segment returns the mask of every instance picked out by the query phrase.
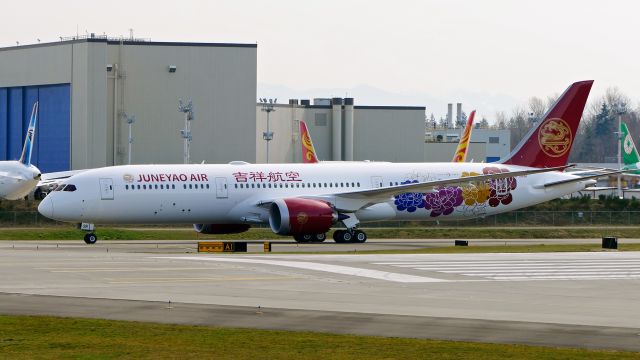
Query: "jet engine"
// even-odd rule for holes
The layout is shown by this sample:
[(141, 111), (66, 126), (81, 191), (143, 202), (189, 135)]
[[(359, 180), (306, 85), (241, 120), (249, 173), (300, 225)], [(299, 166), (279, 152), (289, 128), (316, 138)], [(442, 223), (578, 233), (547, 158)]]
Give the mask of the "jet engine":
[(199, 233), (206, 234), (228, 234), (241, 233), (249, 230), (250, 225), (244, 224), (193, 224), (194, 230)]
[(273, 232), (282, 235), (315, 234), (322, 234), (328, 231), (333, 224), (338, 220), (338, 213), (326, 202), (318, 200), (297, 198), (277, 199), (271, 204), (269, 214), (269, 223)]

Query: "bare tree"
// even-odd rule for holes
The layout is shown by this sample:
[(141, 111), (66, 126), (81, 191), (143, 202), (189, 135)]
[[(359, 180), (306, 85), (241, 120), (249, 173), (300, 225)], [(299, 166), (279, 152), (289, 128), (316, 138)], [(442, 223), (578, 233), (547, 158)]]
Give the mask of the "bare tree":
[(529, 99), (528, 107), (529, 113), (529, 121), (536, 121), (540, 120), (547, 110), (548, 106), (546, 102), (542, 99), (534, 96)]

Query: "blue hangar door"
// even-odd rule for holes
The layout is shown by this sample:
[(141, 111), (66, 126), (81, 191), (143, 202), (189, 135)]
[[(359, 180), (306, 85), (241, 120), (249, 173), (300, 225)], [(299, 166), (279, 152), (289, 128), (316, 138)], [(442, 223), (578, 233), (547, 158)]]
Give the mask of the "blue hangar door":
[(32, 108), (35, 101), (39, 101), (39, 111), (32, 157), (32, 163), (43, 172), (65, 171), (70, 169), (70, 84), (65, 84), (0, 88), (0, 160), (16, 160), (20, 157)]

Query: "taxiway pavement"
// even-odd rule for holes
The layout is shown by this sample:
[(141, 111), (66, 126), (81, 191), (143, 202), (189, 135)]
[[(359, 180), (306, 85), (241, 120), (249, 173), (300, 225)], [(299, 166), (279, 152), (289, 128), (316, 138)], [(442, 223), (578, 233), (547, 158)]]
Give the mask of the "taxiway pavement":
[(31, 242), (3, 242), (0, 251), (0, 314), (43, 314), (230, 326), (322, 331), (388, 336), (401, 336), (595, 348), (607, 348), (640, 351), (640, 312), (636, 311), (640, 290), (640, 253), (607, 251), (586, 253), (345, 255), (341, 254), (194, 254), (190, 245), (178, 242), (157, 243), (151, 242), (122, 243), (101, 247), (42, 244)]

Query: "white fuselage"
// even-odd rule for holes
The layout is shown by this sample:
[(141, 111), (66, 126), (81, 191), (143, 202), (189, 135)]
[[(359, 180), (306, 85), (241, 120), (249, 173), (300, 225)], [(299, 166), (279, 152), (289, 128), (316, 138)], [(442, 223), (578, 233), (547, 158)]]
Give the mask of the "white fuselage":
[[(522, 167), (494, 164), (444, 163), (334, 162), (313, 164), (138, 165), (120, 166), (90, 170), (69, 178), (66, 183), (75, 185), (75, 191), (53, 191), (41, 203), (39, 210), (43, 215), (61, 221), (95, 223), (195, 223), (222, 224), (267, 223), (269, 215), (268, 207), (260, 205), (276, 199), (295, 197), (309, 197), (325, 199), (340, 208), (339, 194), (375, 188), (395, 186), (407, 181), (431, 181), (483, 173), (498, 168), (513, 171), (527, 169)], [(428, 193), (404, 193), (382, 202), (370, 204), (354, 213), (361, 222), (385, 220), (451, 220), (472, 218), (506, 212), (557, 198), (584, 188), (584, 183), (580, 182), (545, 188), (541, 184), (577, 177), (566, 173), (552, 172), (518, 177), (450, 187)]]
[(0, 199), (15, 200), (23, 198), (35, 190), (36, 185), (38, 184), (40, 171), (34, 165), (25, 165), (18, 161), (0, 161)]

